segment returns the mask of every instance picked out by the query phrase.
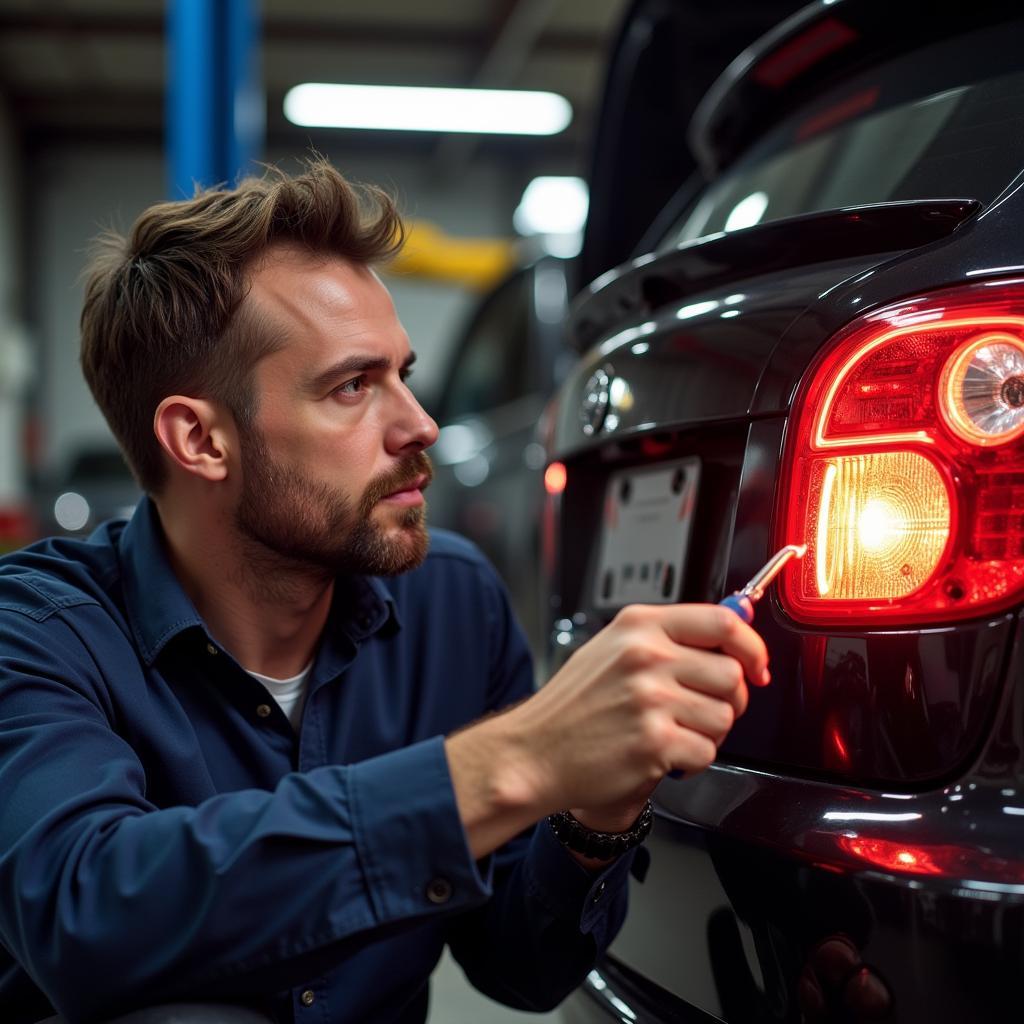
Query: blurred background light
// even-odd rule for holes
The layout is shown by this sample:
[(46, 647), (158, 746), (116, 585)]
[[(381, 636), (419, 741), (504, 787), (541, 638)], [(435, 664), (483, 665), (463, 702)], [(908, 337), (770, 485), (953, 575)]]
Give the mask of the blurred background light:
[(541, 91), (304, 83), (289, 89), (282, 104), (288, 121), (301, 126), (413, 131), (529, 135), (554, 135), (564, 130), (572, 121), (572, 107), (565, 98), (554, 93)]
[(53, 510), (55, 519), (61, 528), (68, 531), (76, 531), (85, 527), (89, 520), (90, 508), (88, 501), (82, 495), (75, 492), (65, 492), (56, 499)]
[(736, 204), (726, 220), (724, 227), (724, 231), (731, 231), (753, 226), (760, 222), (767, 209), (769, 200), (766, 193), (759, 191), (749, 195)]
[(519, 234), (525, 236), (541, 236), (545, 248), (554, 255), (569, 258), (579, 253), (588, 212), (589, 200), (587, 183), (579, 176), (539, 176), (529, 182), (513, 215), (513, 224)]

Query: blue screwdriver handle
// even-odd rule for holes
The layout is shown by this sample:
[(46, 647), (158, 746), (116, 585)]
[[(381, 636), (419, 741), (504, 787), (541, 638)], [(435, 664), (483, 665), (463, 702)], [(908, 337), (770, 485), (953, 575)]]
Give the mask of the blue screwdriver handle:
[(754, 616), (754, 607), (750, 597), (738, 591), (729, 595), (720, 601), (719, 605), (730, 609), (748, 625), (752, 623)]

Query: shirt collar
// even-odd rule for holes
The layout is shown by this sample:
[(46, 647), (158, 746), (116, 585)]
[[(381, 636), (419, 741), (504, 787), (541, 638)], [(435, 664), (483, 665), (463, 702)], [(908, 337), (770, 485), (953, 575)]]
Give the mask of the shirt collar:
[(357, 643), (389, 625), (394, 629), (401, 627), (394, 597), (380, 578), (369, 576), (336, 577), (334, 594), (328, 623), (344, 632)]
[[(155, 504), (149, 496), (144, 496), (118, 540), (125, 602), (125, 612), (139, 651), (147, 665), (152, 665), (169, 641), (186, 630), (198, 628), (206, 632), (205, 624), (181, 585), (168, 559), (163, 532)], [(393, 595), (379, 578), (358, 576), (338, 578), (329, 623), (340, 628), (357, 643), (391, 623), (395, 629), (400, 625)]]

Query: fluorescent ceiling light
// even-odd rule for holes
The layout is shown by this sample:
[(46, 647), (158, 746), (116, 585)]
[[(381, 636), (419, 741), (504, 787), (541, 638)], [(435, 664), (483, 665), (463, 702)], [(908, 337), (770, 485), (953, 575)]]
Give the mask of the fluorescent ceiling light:
[(284, 98), (284, 114), (291, 122), (301, 126), (495, 134), (552, 135), (564, 130), (572, 120), (572, 108), (564, 97), (550, 92), (305, 83), (291, 88)]

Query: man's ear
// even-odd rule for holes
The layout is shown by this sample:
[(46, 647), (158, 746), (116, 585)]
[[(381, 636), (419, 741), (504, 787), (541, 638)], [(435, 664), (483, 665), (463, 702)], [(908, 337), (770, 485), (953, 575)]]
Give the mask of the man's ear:
[(224, 480), (228, 475), (228, 466), (234, 435), (233, 421), (221, 406), (210, 401), (178, 395), (165, 397), (155, 411), (153, 425), (158, 441), (173, 461), (184, 470), (210, 482)]

